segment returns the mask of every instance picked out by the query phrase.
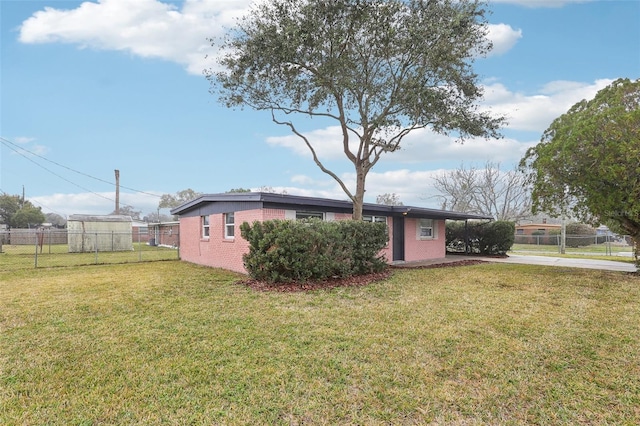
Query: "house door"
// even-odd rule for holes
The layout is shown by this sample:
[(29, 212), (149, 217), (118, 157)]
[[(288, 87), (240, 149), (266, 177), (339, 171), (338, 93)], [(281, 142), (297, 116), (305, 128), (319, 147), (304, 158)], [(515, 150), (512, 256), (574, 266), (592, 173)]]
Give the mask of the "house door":
[(393, 234), (392, 251), (392, 255), (393, 261), (405, 261), (405, 221), (403, 216), (393, 217)]

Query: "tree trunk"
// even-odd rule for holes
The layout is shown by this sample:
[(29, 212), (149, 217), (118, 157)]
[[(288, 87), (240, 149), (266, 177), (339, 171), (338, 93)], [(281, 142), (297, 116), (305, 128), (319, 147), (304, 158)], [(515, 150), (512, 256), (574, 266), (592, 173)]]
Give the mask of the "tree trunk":
[(352, 199), (353, 203), (353, 214), (352, 216), (353, 220), (363, 220), (363, 207), (365, 191), (365, 186), (366, 172), (360, 167), (356, 167), (356, 191)]

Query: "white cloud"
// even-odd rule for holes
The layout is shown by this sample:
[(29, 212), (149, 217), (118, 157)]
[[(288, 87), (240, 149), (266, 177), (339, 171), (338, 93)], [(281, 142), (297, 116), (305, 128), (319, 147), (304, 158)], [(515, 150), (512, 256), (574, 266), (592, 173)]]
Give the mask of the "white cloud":
[[(495, 161), (506, 162), (517, 162), (522, 156), (528, 147), (536, 143), (532, 141), (521, 142), (514, 139), (507, 138), (498, 140), (494, 139), (487, 140), (480, 138), (469, 140), (463, 144), (459, 143), (452, 137), (437, 134), (425, 129), (412, 131), (403, 141), (400, 150), (394, 153), (384, 154), (382, 159), (386, 164), (395, 163), (413, 164), (427, 162), (456, 161), (476, 161), (480, 158), (490, 158)], [(342, 137), (339, 126), (333, 126), (312, 131), (305, 134), (313, 145), (321, 161), (344, 160), (345, 156), (342, 149)], [(267, 137), (267, 143), (271, 145), (286, 148), (301, 156), (311, 159), (311, 155), (309, 150), (300, 138), (294, 135)]]
[(506, 24), (489, 24), (488, 29), (489, 29), (488, 38), (493, 42), (493, 49), (489, 52), (488, 56), (495, 56), (504, 54), (512, 48), (522, 36), (522, 30), (516, 30)]
[[(389, 193), (395, 193), (403, 204), (431, 208), (440, 208), (439, 203), (433, 188), (433, 178), (448, 170), (443, 169), (429, 170), (419, 170), (400, 169), (384, 172), (369, 172), (367, 179), (367, 191), (365, 197), (365, 202), (374, 203), (378, 195)], [(340, 187), (332, 178), (328, 177), (321, 179), (297, 176), (296, 181), (292, 180), (295, 186), (273, 188), (277, 191), (285, 190), (288, 194), (335, 199), (348, 200), (347, 196)], [(343, 173), (340, 177), (352, 191), (355, 187), (355, 173)]]
[(551, 123), (554, 119), (568, 111), (571, 106), (584, 99), (592, 99), (598, 91), (610, 84), (613, 80), (603, 79), (590, 83), (586, 83), (566, 81), (553, 81), (541, 87), (537, 93), (527, 94), (519, 92), (513, 92), (500, 83), (495, 83), (485, 87), (485, 103), (496, 113), (506, 115), (509, 121), (508, 128), (512, 130), (534, 131), (541, 134)]
[[(46, 7), (23, 22), (20, 28), (19, 40), (24, 43), (64, 43), (75, 44), (83, 48), (123, 51), (145, 58), (155, 58), (178, 63), (185, 67), (189, 73), (199, 75), (204, 69), (217, 66), (214, 59), (218, 51), (206, 39), (220, 37), (225, 29), (234, 26), (236, 18), (243, 16), (249, 9), (252, 0), (186, 0), (180, 9), (171, 4), (155, 0), (99, 0), (95, 2), (86, 1), (76, 8), (68, 10)], [(489, 37), (495, 46), (490, 55), (500, 55), (511, 49), (522, 35), (520, 30), (515, 30), (505, 24), (490, 24)]]
[(191, 74), (201, 74), (204, 69), (213, 65), (212, 60), (204, 58), (217, 52), (206, 39), (220, 36), (225, 28), (233, 25), (235, 17), (241, 16), (249, 5), (250, 0), (186, 0), (180, 11), (173, 5), (155, 0), (100, 0), (96, 2), (84, 2), (75, 9), (65, 10), (48, 7), (35, 13), (21, 25), (19, 40), (24, 43), (45, 43), (58, 42), (76, 44), (83, 48), (126, 51), (145, 58), (157, 58), (175, 62), (185, 66)]
[[(41, 206), (44, 213), (54, 212), (65, 217), (72, 214), (98, 214), (103, 215), (111, 213), (115, 208), (115, 192), (102, 192), (100, 193), (57, 193), (50, 195), (29, 197), (29, 200), (33, 202), (36, 206)], [(120, 205), (124, 206), (128, 205), (132, 206), (134, 210), (142, 212), (141, 217), (157, 211), (159, 201), (159, 197), (142, 193), (136, 193), (120, 192)]]
[(13, 142), (14, 142), (17, 144), (27, 144), (36, 140), (35, 138), (31, 137), (24, 137), (20, 136), (20, 137), (13, 138)]

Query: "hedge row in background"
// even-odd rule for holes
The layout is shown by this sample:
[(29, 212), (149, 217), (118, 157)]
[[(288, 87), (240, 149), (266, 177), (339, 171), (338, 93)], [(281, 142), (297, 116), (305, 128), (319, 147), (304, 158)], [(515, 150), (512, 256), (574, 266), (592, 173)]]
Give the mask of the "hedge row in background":
[(446, 240), (447, 250), (451, 252), (465, 252), (465, 242), (468, 238), (469, 247), (467, 251), (469, 253), (489, 255), (504, 255), (513, 246), (515, 235), (515, 223), (507, 221), (481, 222), (469, 222), (466, 227), (464, 222), (457, 221), (446, 223)]
[(344, 277), (382, 271), (386, 266), (385, 258), (380, 255), (380, 251), (387, 245), (388, 239), (387, 230), (385, 224), (356, 221), (344, 221), (326, 222), (318, 220), (292, 221), (288, 220), (273, 220), (261, 222), (257, 221), (251, 225), (246, 222), (240, 226), (241, 234), (250, 244), (249, 252), (243, 256), (245, 267), (252, 278), (273, 283), (298, 282), (313, 280), (322, 280), (333, 277)]

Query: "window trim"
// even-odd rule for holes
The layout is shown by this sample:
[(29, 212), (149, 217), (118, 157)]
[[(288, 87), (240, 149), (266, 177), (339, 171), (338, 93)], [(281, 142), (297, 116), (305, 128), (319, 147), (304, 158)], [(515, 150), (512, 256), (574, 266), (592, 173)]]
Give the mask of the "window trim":
[[(436, 223), (434, 219), (422, 218), (418, 219), (417, 228), (417, 240), (432, 240), (436, 239)], [(429, 233), (431, 235), (423, 235), (423, 230), (430, 230)]]
[(210, 237), (210, 219), (208, 215), (203, 215), (200, 217), (201, 231), (201, 238), (204, 239), (209, 239)]
[[(234, 212), (228, 212), (230, 213), (225, 213), (223, 216), (224, 230), (224, 238), (229, 240), (234, 239), (235, 239), (235, 217)], [(231, 218), (231, 222), (228, 222), (229, 218)]]

